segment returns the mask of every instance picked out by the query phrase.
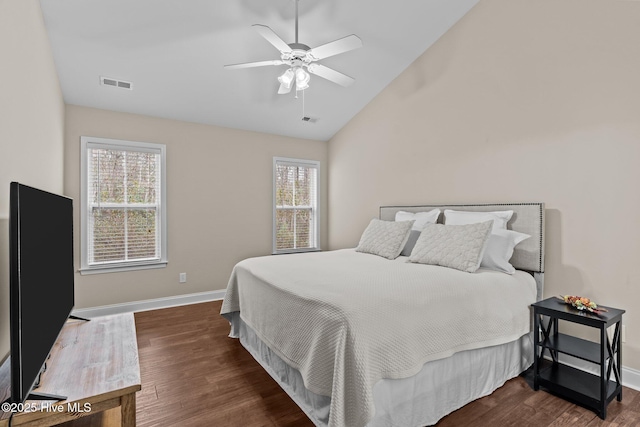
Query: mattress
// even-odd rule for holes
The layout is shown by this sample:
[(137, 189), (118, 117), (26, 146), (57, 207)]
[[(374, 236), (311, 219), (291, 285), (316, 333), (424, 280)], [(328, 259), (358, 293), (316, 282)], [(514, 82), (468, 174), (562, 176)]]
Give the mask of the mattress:
[(436, 266), (412, 264), (401, 258), (393, 261), (351, 250), (254, 258), (240, 262), (234, 269), (221, 310), (222, 315), (238, 312), (241, 319), (278, 357), (301, 374), (305, 388), (317, 395), (331, 397), (328, 426), (364, 426), (374, 418), (373, 387), (382, 379), (403, 379), (417, 374), (426, 363), (446, 358), (463, 351), (496, 346), (515, 341), (530, 331), (529, 305), (535, 301), (536, 291), (535, 281), (528, 273), (518, 272), (512, 276), (493, 271), (479, 271), (473, 274)]

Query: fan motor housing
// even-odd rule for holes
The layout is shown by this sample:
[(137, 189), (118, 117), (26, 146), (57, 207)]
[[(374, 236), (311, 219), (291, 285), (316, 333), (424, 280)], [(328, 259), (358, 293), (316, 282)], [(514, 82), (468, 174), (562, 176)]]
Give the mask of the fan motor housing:
[(296, 43), (289, 44), (292, 50), (291, 52), (283, 52), (280, 58), (292, 67), (299, 66), (307, 66), (316, 59), (309, 53), (310, 48), (304, 44)]
[(291, 43), (287, 45), (293, 50), (301, 50), (306, 52), (306, 51), (310, 50), (310, 47), (304, 44), (300, 43)]

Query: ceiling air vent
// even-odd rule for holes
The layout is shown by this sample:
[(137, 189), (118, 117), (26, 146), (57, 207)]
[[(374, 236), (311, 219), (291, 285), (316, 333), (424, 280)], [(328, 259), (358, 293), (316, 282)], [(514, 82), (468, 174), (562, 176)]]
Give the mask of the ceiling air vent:
[(123, 89), (132, 90), (132, 84), (131, 82), (123, 81), (111, 78), (101, 76), (100, 79), (101, 84), (103, 85), (121, 88)]

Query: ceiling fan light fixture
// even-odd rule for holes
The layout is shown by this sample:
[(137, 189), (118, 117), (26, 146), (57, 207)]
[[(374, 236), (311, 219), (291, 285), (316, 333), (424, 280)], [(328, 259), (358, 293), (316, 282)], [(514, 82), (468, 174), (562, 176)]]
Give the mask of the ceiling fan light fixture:
[(308, 88), (308, 84), (310, 80), (310, 74), (300, 67), (295, 69), (296, 85), (296, 90), (304, 90)]
[(288, 89), (290, 89), (292, 85), (294, 77), (294, 71), (290, 68), (289, 67), (282, 75), (278, 77), (278, 81)]
[(288, 69), (277, 78), (280, 83), (277, 94), (288, 94), (293, 88), (294, 81), (296, 86), (296, 91), (303, 91), (309, 87), (310, 73), (345, 87), (349, 86), (354, 82), (353, 78), (315, 62), (320, 60), (362, 47), (362, 42), (359, 37), (353, 34), (313, 48), (298, 41), (298, 0), (294, 0), (296, 9), (295, 14), (295, 43), (287, 43), (268, 26), (256, 23), (252, 26), (260, 35), (280, 52), (280, 59), (225, 65), (225, 69), (238, 69), (258, 67), (286, 65)]

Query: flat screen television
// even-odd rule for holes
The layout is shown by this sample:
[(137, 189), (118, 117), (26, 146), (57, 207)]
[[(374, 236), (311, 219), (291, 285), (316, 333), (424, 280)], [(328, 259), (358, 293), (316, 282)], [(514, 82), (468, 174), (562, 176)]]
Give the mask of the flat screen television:
[(72, 199), (13, 182), (10, 185), (9, 251), (10, 263), (10, 329), (11, 403), (21, 403), (28, 399), (59, 399), (65, 396), (60, 396), (31, 393), (50, 353), (74, 305), (73, 213)]

